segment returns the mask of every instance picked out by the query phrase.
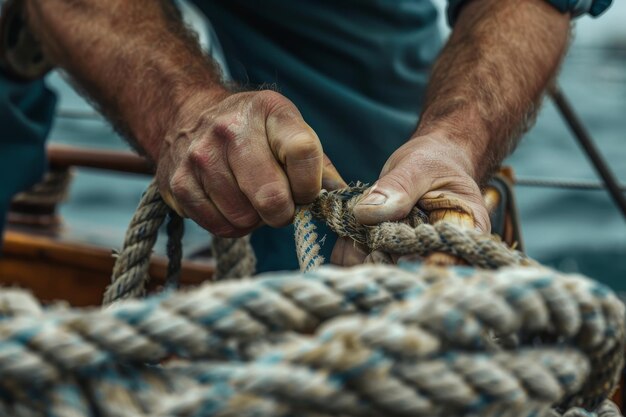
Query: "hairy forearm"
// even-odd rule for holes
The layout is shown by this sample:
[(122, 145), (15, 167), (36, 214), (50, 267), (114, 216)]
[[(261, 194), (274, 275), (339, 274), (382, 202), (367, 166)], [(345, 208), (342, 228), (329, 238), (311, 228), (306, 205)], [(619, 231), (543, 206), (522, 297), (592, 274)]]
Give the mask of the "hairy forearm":
[(471, 0), (461, 11), (450, 39), (435, 65), (427, 92), (425, 106), (416, 135), (440, 134), (452, 139), (467, 159), (469, 173), (479, 184), (486, 180), (501, 161), (514, 147), (536, 110), (544, 90), (555, 74), (568, 43), (569, 31), (569, 16), (561, 14), (548, 5), (544, 0)]
[(189, 104), (190, 96), (199, 91), (218, 96), (226, 91), (221, 85), (219, 72), (209, 58), (203, 57), (197, 42), (185, 28), (175, 7), (167, 0), (44, 0), (27, 0), (27, 17), (31, 28), (42, 43), (47, 57), (68, 73), (78, 87), (87, 94), (123, 134), (156, 160), (168, 125), (178, 118), (184, 103)]

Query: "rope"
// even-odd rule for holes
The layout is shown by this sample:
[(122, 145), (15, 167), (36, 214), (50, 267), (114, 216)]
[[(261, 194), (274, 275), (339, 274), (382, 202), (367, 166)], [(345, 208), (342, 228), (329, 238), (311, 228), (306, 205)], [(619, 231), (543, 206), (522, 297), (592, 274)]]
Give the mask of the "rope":
[(149, 186), (144, 194), (134, 215), (125, 236), (124, 247), (117, 257), (112, 276), (112, 284), (106, 289), (103, 300), (104, 304), (108, 304), (116, 300), (141, 296), (144, 294), (146, 285), (149, 280), (149, 262), (156, 239), (158, 231), (170, 209), (163, 201), (159, 193), (157, 185), (154, 181)]
[(313, 216), (323, 221), (336, 233), (342, 237), (348, 237), (368, 247), (371, 252), (378, 251), (402, 255), (413, 254), (424, 256), (436, 252), (445, 252), (461, 258), (471, 265), (483, 268), (493, 269), (510, 265), (526, 265), (531, 262), (520, 253), (511, 249), (494, 237), (471, 230), (465, 230), (443, 221), (434, 225), (426, 224), (427, 216), (416, 207), (403, 222), (385, 222), (375, 226), (365, 226), (358, 223), (352, 213), (353, 208), (362, 196), (365, 186), (358, 186), (331, 192), (323, 191), (310, 208)]
[(301, 272), (308, 272), (317, 268), (324, 263), (324, 258), (320, 253), (320, 247), (318, 243), (318, 237), (311, 213), (309, 210), (299, 207), (296, 211), (294, 222), (295, 234), (296, 252)]
[[(562, 275), (544, 268), (512, 268), (494, 272), (460, 269), (420, 268), (412, 273), (388, 266), (363, 266), (351, 269), (325, 267), (304, 276), (295, 273), (271, 274), (252, 280), (217, 282), (186, 292), (167, 292), (142, 300), (124, 300), (103, 310), (51, 309), (40, 315), (8, 309), (0, 321), (1, 346), (0, 353), (0, 402), (9, 410), (18, 403), (33, 415), (46, 415), (43, 410), (67, 410), (59, 415), (99, 415), (204, 416), (241, 415), (269, 416), (312, 415), (378, 416), (547, 415), (549, 407), (596, 407), (613, 390), (621, 369), (617, 365), (601, 378), (594, 378), (595, 367), (608, 363), (621, 365), (624, 339), (624, 307), (608, 289), (583, 277)], [(485, 336), (491, 333), (517, 336), (520, 344), (517, 350), (495, 349)], [(180, 359), (157, 367), (143, 363), (156, 363), (174, 355)]]
[(254, 275), (256, 268), (256, 258), (248, 236), (238, 239), (223, 238), (216, 236), (213, 238), (212, 247), (213, 256), (217, 261), (217, 265), (215, 273), (215, 280), (234, 279)]
[[(166, 287), (175, 286), (179, 279), (182, 256), (182, 237), (184, 230), (182, 219), (165, 204), (158, 190), (156, 183), (152, 182), (144, 194), (127, 230), (122, 250), (118, 253), (112, 276), (112, 282), (105, 292), (103, 300), (103, 304), (109, 304), (117, 300), (142, 296), (149, 280), (149, 262), (157, 237), (158, 231), (165, 219), (166, 215), (170, 214), (170, 223), (168, 227), (168, 238), (167, 252), (170, 260), (166, 280)], [(225, 279), (253, 275), (256, 261), (248, 238), (240, 239), (231, 239), (215, 237), (212, 246), (216, 258), (220, 260), (216, 273), (216, 279)]]
[[(402, 222), (368, 226), (358, 225), (351, 211), (365, 189), (362, 185), (334, 192), (323, 192), (311, 206), (297, 209), (295, 222), (298, 258), (305, 273), (266, 274), (256, 278), (217, 282), (186, 291), (168, 290), (144, 300), (130, 299), (144, 292), (149, 257), (158, 229), (169, 211), (153, 184), (147, 191), (130, 226), (104, 301), (120, 300), (105, 309), (73, 309), (57, 306), (44, 310), (26, 294), (0, 288), (0, 414), (34, 416), (294, 416), (410, 416), (415, 417), (486, 416), (579, 416), (595, 409), (599, 417), (618, 417), (620, 413), (607, 399), (616, 386), (623, 363), (624, 339), (624, 306), (608, 288), (580, 276), (560, 274), (536, 265), (498, 240), (444, 223), (426, 225), (424, 213), (416, 209)], [(350, 269), (323, 267), (313, 217), (323, 220), (341, 236), (349, 236), (375, 253), (448, 252), (486, 269), (405, 266), (366, 265)], [(213, 246), (218, 262), (218, 279), (252, 274), (254, 260), (248, 240), (216, 239)], [(169, 283), (180, 274), (182, 219), (172, 214), (168, 225)]]
[[(403, 222), (386, 222), (376, 226), (365, 226), (358, 223), (351, 212), (367, 187), (361, 183), (353, 187), (331, 192), (323, 191), (312, 205), (298, 209), (294, 222), (297, 255), (301, 271), (305, 272), (318, 267), (325, 261), (319, 254), (320, 249), (313, 217), (326, 222), (331, 229), (341, 237), (349, 237), (367, 247), (372, 253), (416, 254), (424, 256), (434, 252), (445, 252), (456, 256), (477, 267), (493, 269), (510, 265), (527, 265), (532, 263), (520, 253), (507, 247), (504, 243), (491, 236), (484, 235), (476, 231), (468, 231), (444, 222), (431, 225), (425, 223), (427, 216), (416, 207)], [(143, 295), (148, 279), (148, 261), (156, 240), (156, 233), (170, 210), (160, 196), (157, 186), (153, 181), (146, 192), (129, 227), (122, 250), (119, 255), (113, 272), (112, 283), (105, 292), (104, 303), (108, 304), (116, 300)], [(241, 239), (231, 239), (215, 237), (212, 246), (213, 254), (217, 262), (215, 280), (230, 279), (253, 275), (256, 262), (248, 237)], [(179, 253), (181, 244), (179, 236), (168, 243), (168, 252)], [(168, 275), (175, 276), (179, 274), (180, 264), (176, 262), (177, 267), (169, 267)], [(373, 255), (370, 260), (380, 258)]]

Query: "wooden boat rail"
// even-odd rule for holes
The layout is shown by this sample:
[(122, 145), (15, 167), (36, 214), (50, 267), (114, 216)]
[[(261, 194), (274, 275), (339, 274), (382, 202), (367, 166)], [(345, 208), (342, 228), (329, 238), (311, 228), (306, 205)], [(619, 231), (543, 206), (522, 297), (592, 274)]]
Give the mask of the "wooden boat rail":
[[(49, 220), (33, 221), (27, 224), (9, 224), (5, 233), (0, 264), (0, 276), (3, 285), (14, 285), (30, 289), (41, 301), (48, 302), (63, 300), (74, 306), (100, 305), (105, 288), (110, 282), (110, 276), (115, 260), (111, 249), (76, 241), (54, 222)], [(129, 152), (84, 149), (58, 145), (50, 145), (48, 149), (48, 157), (51, 170), (64, 171), (77, 167), (140, 175), (153, 175), (153, 166), (147, 159)], [(180, 284), (187, 285), (195, 285), (212, 278), (214, 270), (214, 261), (210, 258), (184, 259)], [(161, 256), (153, 256), (150, 262), (151, 291), (164, 284), (167, 267), (167, 259)], [(52, 207), (39, 207), (21, 204), (19, 210), (31, 210), (30, 219), (54, 216), (56, 205)], [(18, 214), (9, 217), (22, 219), (30, 215), (24, 213)]]
[(71, 167), (78, 167), (99, 169), (132, 174), (139, 174), (152, 175), (154, 171), (153, 165), (145, 158), (130, 152), (106, 150), (100, 150), (86, 149), (60, 145), (50, 145), (48, 148), (48, 159), (51, 167), (59, 169), (67, 169)]

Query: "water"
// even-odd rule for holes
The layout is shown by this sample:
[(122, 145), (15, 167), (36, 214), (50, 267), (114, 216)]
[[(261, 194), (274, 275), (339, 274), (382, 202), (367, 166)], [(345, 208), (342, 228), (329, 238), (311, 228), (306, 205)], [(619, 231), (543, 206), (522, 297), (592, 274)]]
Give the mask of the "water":
[[(579, 271), (598, 279), (620, 290), (626, 290), (626, 223), (605, 192), (544, 189), (517, 187), (516, 191), (526, 249), (531, 257), (565, 271)], [(626, 28), (626, 2), (617, 2), (607, 14), (598, 20), (586, 18), (579, 20), (576, 38), (562, 68), (559, 82), (579, 113), (618, 177), (626, 181)], [(66, 225), (79, 240), (114, 247), (120, 247), (125, 229), (143, 189), (148, 182), (146, 178), (82, 170), (78, 172), (72, 188), (70, 201), (62, 207), (62, 213), (67, 221)], [(597, 179), (595, 173), (550, 102), (546, 102), (535, 126), (524, 139), (515, 154), (507, 160), (519, 176), (584, 179)], [(62, 118), (56, 122), (51, 141), (76, 145), (115, 149), (128, 148), (101, 119), (89, 121)], [(49, 81), (61, 94), (61, 110), (90, 111), (88, 107), (56, 74)], [(209, 241), (208, 235), (197, 228), (192, 226), (186, 238), (186, 249), (193, 251)]]
[[(545, 189), (531, 189), (518, 187), (517, 192), (529, 255), (566, 271), (579, 271), (596, 277), (620, 290), (626, 290), (626, 223), (606, 192)], [(626, 180), (626, 149), (624, 141), (626, 105), (626, 49), (620, 51), (580, 45), (572, 49), (563, 68), (560, 83), (595, 139), (597, 145), (618, 177)], [(598, 178), (587, 158), (572, 137), (551, 103), (546, 103), (536, 126), (527, 136), (509, 161), (519, 177), (528, 176), (592, 179)]]

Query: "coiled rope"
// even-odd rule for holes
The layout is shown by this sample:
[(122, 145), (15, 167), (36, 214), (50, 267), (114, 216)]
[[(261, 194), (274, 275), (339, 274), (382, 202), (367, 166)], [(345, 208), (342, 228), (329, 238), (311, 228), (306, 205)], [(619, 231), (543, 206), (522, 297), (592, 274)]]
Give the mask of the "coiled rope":
[[(370, 265), (347, 269), (320, 267), (308, 273), (267, 274), (251, 279), (210, 283), (193, 290), (169, 291), (144, 299), (125, 299), (102, 309), (40, 308), (35, 299), (15, 290), (0, 290), (0, 414), (22, 416), (411, 416), (554, 416), (566, 411), (566, 417), (589, 416), (588, 409), (603, 417), (620, 415), (614, 405), (605, 401), (616, 385), (624, 357), (624, 306), (609, 289), (585, 277), (561, 274), (535, 265), (494, 239), (446, 225), (425, 225), (417, 212), (401, 225), (386, 224), (365, 228), (352, 222), (347, 212), (360, 191), (351, 189), (322, 195), (309, 210), (299, 209), (297, 231), (300, 263), (303, 270), (321, 263), (313, 244), (315, 232), (307, 215), (325, 217), (341, 235), (354, 236), (372, 249), (418, 248), (417, 253), (443, 250), (498, 270), (490, 271), (484, 269)], [(152, 251), (144, 241), (158, 230), (148, 212), (163, 221), (168, 211), (151, 188), (146, 194), (126, 238), (129, 245), (120, 253), (113, 284), (106, 293), (122, 299), (141, 293), (145, 285), (143, 272), (142, 253)], [(393, 228), (403, 239), (382, 236)], [(170, 231), (171, 246), (179, 234)]]

